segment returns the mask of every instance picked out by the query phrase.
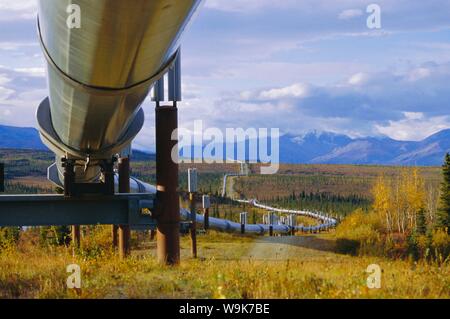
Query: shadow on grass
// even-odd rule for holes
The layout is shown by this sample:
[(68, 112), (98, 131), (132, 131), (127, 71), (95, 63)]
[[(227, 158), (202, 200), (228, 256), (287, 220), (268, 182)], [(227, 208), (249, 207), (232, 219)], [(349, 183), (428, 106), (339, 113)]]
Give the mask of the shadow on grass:
[(282, 245), (286, 245), (303, 248), (316, 250), (326, 252), (331, 252), (336, 253), (336, 244), (334, 240), (325, 239), (312, 235), (308, 235), (304, 236), (292, 236), (270, 237), (264, 237), (258, 238), (257, 243), (277, 244)]

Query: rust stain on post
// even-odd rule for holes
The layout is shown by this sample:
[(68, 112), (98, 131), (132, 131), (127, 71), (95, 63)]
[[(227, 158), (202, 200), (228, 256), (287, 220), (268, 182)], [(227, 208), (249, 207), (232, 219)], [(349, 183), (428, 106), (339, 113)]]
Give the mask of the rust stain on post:
[[(173, 106), (161, 106), (156, 108), (156, 168), (157, 190), (156, 206), (157, 230), (157, 255), (160, 262), (171, 265), (178, 264), (180, 260), (180, 206), (178, 192), (178, 158), (172, 159), (172, 150), (177, 144), (177, 138), (172, 141), (172, 134), (178, 127), (178, 123), (177, 108)], [(178, 149), (174, 154), (178, 157)]]
[(80, 227), (79, 225), (75, 225), (73, 226), (72, 227), (72, 242), (75, 248), (79, 248), (80, 247), (81, 235)]
[(113, 248), (117, 248), (118, 246), (118, 226), (116, 225), (112, 225), (111, 229), (112, 235), (112, 242)]
[(209, 208), (204, 208), (204, 230), (207, 231), (208, 231), (209, 227)]
[(197, 258), (197, 244), (196, 235), (197, 231), (196, 226), (196, 213), (195, 194), (190, 192), (189, 197), (190, 204), (191, 220), (191, 226), (190, 230), (191, 240), (191, 253), (193, 258)]
[(0, 192), (4, 192), (5, 190), (4, 169), (4, 164), (2, 163), (0, 163)]
[[(119, 175), (119, 193), (130, 193), (130, 160), (127, 156), (119, 159), (118, 169)], [(126, 258), (130, 253), (130, 240), (131, 234), (129, 225), (118, 225), (118, 236), (119, 254), (120, 258)]]

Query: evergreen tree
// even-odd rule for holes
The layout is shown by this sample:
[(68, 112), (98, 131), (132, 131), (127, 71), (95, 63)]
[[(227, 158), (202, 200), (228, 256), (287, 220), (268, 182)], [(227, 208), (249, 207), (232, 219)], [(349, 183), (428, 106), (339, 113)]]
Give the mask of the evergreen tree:
[(41, 244), (58, 245), (69, 245), (71, 238), (71, 232), (70, 227), (66, 226), (44, 226), (40, 228), (40, 236)]
[(419, 235), (425, 235), (427, 231), (426, 218), (425, 210), (426, 209), (422, 208), (418, 211), (417, 215), (416, 228), (416, 233)]
[(448, 152), (446, 155), (445, 162), (443, 166), (443, 181), (441, 187), (441, 191), (440, 204), (438, 214), (438, 227), (446, 228), (448, 233), (450, 234), (450, 155)]
[(0, 247), (8, 244), (15, 243), (19, 240), (21, 227), (0, 227)]

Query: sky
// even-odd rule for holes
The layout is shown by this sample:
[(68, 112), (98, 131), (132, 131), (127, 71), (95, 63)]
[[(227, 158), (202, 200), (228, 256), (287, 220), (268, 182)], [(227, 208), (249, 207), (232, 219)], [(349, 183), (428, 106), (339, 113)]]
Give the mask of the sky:
[[(191, 129), (195, 120), (202, 119), (205, 127), (279, 128), (282, 133), (300, 135), (313, 130), (346, 134), (353, 137), (385, 135), (398, 140), (419, 140), (450, 126), (450, 0), (339, 0), (206, 0), (196, 19), (184, 36), (182, 44), (183, 100), (179, 108), (180, 126)], [(36, 0), (0, 0), (0, 125), (36, 126), (35, 111), (40, 101), (47, 95), (46, 68), (36, 34)], [(154, 136), (154, 106), (149, 99), (143, 105), (146, 115), (146, 125), (135, 141), (138, 148), (152, 148)], [(381, 29), (369, 29), (367, 6), (374, 3), (381, 8)]]

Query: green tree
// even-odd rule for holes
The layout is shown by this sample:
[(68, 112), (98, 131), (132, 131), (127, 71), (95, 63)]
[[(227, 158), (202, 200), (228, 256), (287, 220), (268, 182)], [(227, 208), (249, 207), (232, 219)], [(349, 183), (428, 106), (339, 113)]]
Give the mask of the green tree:
[(450, 154), (447, 152), (443, 168), (443, 181), (441, 187), (441, 192), (440, 203), (438, 213), (438, 226), (445, 229), (445, 227), (450, 235)]
[(418, 212), (416, 218), (417, 218), (416, 225), (416, 233), (419, 235), (425, 235), (427, 231), (426, 218), (425, 208), (421, 208)]
[(40, 236), (41, 244), (58, 245), (68, 245), (71, 240), (71, 232), (70, 227), (66, 226), (45, 226), (40, 228)]
[(0, 227), (0, 247), (4, 245), (15, 243), (19, 240), (21, 227)]

